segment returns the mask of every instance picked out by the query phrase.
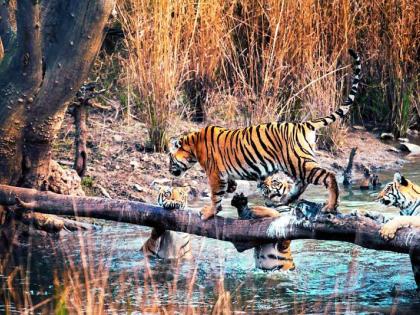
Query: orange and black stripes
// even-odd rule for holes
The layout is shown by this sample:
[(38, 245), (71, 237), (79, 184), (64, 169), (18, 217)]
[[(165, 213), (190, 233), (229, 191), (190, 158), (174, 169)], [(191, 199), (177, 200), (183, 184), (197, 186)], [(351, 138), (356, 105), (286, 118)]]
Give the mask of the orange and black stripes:
[(235, 179), (240, 179), (260, 181), (277, 172), (282, 172), (288, 175), (294, 182), (294, 186), (283, 201), (288, 203), (297, 199), (309, 184), (324, 185), (329, 189), (329, 198), (324, 210), (334, 211), (337, 204), (338, 192), (335, 174), (322, 167), (317, 163), (314, 152), (316, 135), (316, 130), (327, 125), (344, 116), (348, 111), (354, 100), (360, 78), (360, 58), (351, 50), (351, 54), (355, 60), (355, 72), (351, 90), (347, 99), (340, 108), (329, 116), (302, 123), (286, 123), (274, 122), (232, 130), (215, 126), (208, 126), (196, 132), (171, 140), (169, 145), (170, 155), (170, 172), (177, 176), (191, 167), (198, 161), (205, 171), (208, 177), (211, 190), (212, 206), (203, 208), (202, 212), (203, 218), (208, 218), (221, 210), (221, 204), (223, 196), (232, 185), (227, 184)]
[[(290, 241), (284, 241), (275, 243), (266, 244), (255, 247), (254, 251), (255, 267), (265, 271), (280, 271), (293, 270), (295, 267), (290, 247)], [(248, 206), (248, 198), (242, 194), (237, 194), (232, 198), (231, 205), (237, 208), (239, 218), (248, 220), (253, 219), (272, 217), (279, 217), (280, 213), (275, 210), (270, 208), (257, 206), (251, 207)]]

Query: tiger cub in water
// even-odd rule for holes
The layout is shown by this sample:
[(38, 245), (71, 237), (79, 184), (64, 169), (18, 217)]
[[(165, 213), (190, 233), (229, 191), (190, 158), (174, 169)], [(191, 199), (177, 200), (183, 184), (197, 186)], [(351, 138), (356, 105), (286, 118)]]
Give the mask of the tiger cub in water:
[[(256, 268), (266, 271), (275, 271), (279, 270), (284, 271), (289, 270), (293, 270), (295, 267), (291, 253), (290, 246), (291, 241), (284, 241), (280, 242), (267, 244), (255, 247), (254, 256)], [(237, 208), (239, 218), (248, 220), (253, 219), (271, 217), (279, 217), (280, 213), (273, 209), (260, 206), (249, 207), (247, 197), (242, 194), (237, 194), (232, 198), (231, 205)]]
[[(192, 259), (190, 236), (189, 234), (153, 228), (153, 229), (149, 238), (145, 243), (142, 248), (145, 256), (152, 256), (164, 259)], [(187, 205), (189, 189), (185, 187), (173, 187), (161, 186), (158, 195), (158, 204), (167, 210), (184, 209)]]
[(387, 184), (381, 192), (377, 196), (376, 200), (386, 205), (391, 205), (400, 208), (400, 217), (394, 218), (386, 223), (382, 228), (380, 232), (383, 237), (387, 239), (393, 239), (398, 229), (411, 226), (414, 227), (420, 227), (420, 187), (404, 177), (399, 172), (395, 173), (393, 182)]
[(294, 187), (293, 182), (287, 180), (276, 174), (268, 177), (263, 181), (258, 182), (257, 186), (257, 190), (263, 195), (265, 202), (266, 206), (270, 207), (274, 207), (276, 208), (284, 205), (284, 200), (288, 195)]

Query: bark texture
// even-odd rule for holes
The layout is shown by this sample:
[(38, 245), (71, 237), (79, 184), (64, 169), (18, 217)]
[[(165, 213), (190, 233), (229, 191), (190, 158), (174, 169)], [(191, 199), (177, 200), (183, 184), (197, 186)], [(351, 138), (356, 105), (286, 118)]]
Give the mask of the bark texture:
[[(61, 125), (68, 102), (76, 93), (82, 83), (86, 78), (103, 39), (103, 31), (115, 0), (80, 0), (76, 1), (66, 0), (54, 0), (44, 1), (22, 0), (16, 1), (16, 13), (9, 6), (9, 0), (0, 2), (0, 40), (2, 48), (0, 59), (0, 183), (49, 190), (51, 168), (51, 150), (53, 141)], [(38, 222), (35, 226), (45, 226), (44, 222), (57, 222), (56, 229), (65, 223), (44, 215), (38, 214), (27, 220), (22, 216), (23, 222)], [(8, 216), (2, 223), (2, 229), (13, 229), (14, 224)], [(10, 22), (12, 14), (15, 14), (16, 33)], [(5, 218), (4, 209), (0, 207), (0, 215)]]
[(369, 215), (352, 214), (324, 215), (317, 215), (320, 205), (309, 202), (304, 202), (298, 205), (294, 214), (284, 214), (280, 218), (251, 220), (239, 220), (217, 216), (213, 219), (206, 221), (201, 220), (198, 214), (190, 211), (169, 211), (157, 206), (144, 203), (124, 200), (113, 200), (95, 197), (86, 197), (68, 196), (47, 192), (40, 192), (36, 190), (0, 185), (0, 204), (8, 206), (16, 205), (18, 199), (25, 208), (45, 213), (60, 215), (71, 215), (96, 218), (149, 226), (198, 235), (231, 242), (240, 250), (251, 248), (259, 244), (270, 243), (287, 239), (311, 239), (344, 241), (356, 244), (371, 249), (391, 251), (415, 255), (420, 253), (420, 230), (413, 228), (404, 228), (399, 230), (395, 238), (389, 241), (382, 238), (379, 233), (383, 223)]
[(0, 35), (6, 53), (0, 63), (0, 183), (41, 188), (44, 184), (49, 172), (52, 142), (62, 121), (68, 102), (74, 95), (87, 75), (93, 61), (101, 45), (104, 27), (113, 6), (114, 0), (96, 0), (64, 1), (60, 0), (42, 1), (23, 0), (17, 2), (16, 20), (17, 30), (15, 35), (10, 26), (8, 1), (2, 1), (0, 8)]

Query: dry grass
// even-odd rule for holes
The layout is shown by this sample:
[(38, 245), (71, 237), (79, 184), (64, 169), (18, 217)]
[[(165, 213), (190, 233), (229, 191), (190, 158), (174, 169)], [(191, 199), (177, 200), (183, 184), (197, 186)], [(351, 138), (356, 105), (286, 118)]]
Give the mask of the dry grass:
[[(343, 81), (343, 71), (333, 71), (348, 63), (347, 48), (353, 47), (360, 52), (364, 61), (364, 87), (361, 100), (361, 110), (355, 112), (370, 120), (394, 126), (394, 131), (402, 136), (418, 117), (419, 110), (417, 49), (419, 45), (419, 5), (414, 1), (383, 0), (374, 2), (297, 0), (293, 1), (266, 1), (262, 2), (243, 0), (231, 2), (201, 0), (148, 2), (139, 0), (119, 0), (120, 18), (126, 34), (129, 56), (127, 63), (130, 90), (131, 104), (140, 108), (141, 116), (149, 126), (151, 140), (160, 148), (168, 122), (173, 115), (186, 115), (186, 109), (194, 110), (188, 97), (192, 93), (185, 93), (185, 82), (200, 82), (193, 86), (204, 91), (195, 91), (202, 99), (209, 122), (222, 121), (228, 126), (247, 125), (275, 119), (299, 119), (325, 115), (338, 106), (347, 89)], [(338, 145), (345, 133), (340, 126), (335, 126), (326, 138)]]

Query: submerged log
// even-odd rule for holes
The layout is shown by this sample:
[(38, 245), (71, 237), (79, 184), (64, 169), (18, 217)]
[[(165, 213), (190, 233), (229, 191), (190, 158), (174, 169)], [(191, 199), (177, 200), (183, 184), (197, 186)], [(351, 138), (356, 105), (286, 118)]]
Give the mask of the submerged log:
[(385, 240), (380, 236), (379, 231), (382, 226), (382, 222), (370, 215), (350, 214), (325, 215), (318, 212), (322, 205), (309, 202), (300, 202), (294, 210), (277, 218), (250, 220), (240, 220), (218, 216), (207, 221), (202, 221), (196, 212), (181, 210), (169, 211), (157, 206), (144, 203), (124, 200), (113, 200), (95, 197), (81, 197), (61, 195), (49, 192), (41, 192), (31, 189), (0, 185), (0, 204), (6, 206), (19, 205), (24, 208), (43, 213), (59, 215), (70, 215), (96, 218), (142, 225), (193, 234), (230, 242), (234, 244), (239, 252), (266, 243), (272, 243), (284, 240), (309, 239), (346, 241), (370, 249), (391, 251), (401, 253), (409, 254), (413, 263), (413, 270), (417, 270), (416, 277), (419, 286), (419, 281), (420, 229), (412, 228), (403, 228), (398, 231), (395, 238), (391, 240)]

